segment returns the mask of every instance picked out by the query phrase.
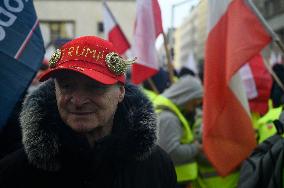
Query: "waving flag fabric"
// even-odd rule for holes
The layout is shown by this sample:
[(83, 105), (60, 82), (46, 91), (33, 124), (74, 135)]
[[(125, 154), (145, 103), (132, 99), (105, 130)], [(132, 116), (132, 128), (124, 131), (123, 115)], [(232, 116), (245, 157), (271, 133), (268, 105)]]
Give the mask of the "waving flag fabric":
[(39, 21), (36, 15), (32, 0), (27, 1), (17, 1), (17, 3), (12, 3), (8, 1), (0, 1), (0, 62), (1, 66), (0, 73), (0, 86), (1, 90), (0, 95), (0, 109), (1, 113), (0, 118), (0, 128), (4, 126), (16, 103), (23, 94), (25, 90), (29, 85), (33, 77), (41, 65), (45, 51), (42, 36), (39, 27)]
[(106, 2), (104, 0), (103, 5), (104, 22), (105, 38), (108, 40), (113, 43), (115, 47), (121, 55), (125, 53), (130, 47), (130, 45), (126, 37), (122, 31), (114, 16), (113, 15)]
[(270, 97), (271, 90), (273, 81), (272, 77), (269, 72), (266, 68), (264, 64), (262, 56), (258, 54), (255, 56), (246, 64), (241, 68), (241, 75), (245, 88), (246, 93), (249, 100), (249, 103), (250, 111), (253, 112), (263, 115), (268, 112), (268, 101)]
[(162, 25), (160, 8), (157, 0), (137, 0), (137, 10), (135, 27), (134, 34), (134, 43), (133, 47), (134, 55), (138, 58), (136, 63), (132, 66), (132, 70), (131, 79), (133, 83), (138, 84), (142, 82), (157, 73), (159, 69), (158, 61), (155, 46), (155, 42), (158, 35), (163, 32)]
[(248, 99), (252, 99), (257, 97), (258, 95), (258, 93), (255, 80), (252, 72), (251, 67), (249, 64), (250, 63), (247, 63), (241, 67), (239, 71), (241, 78), (243, 82), (245, 91)]
[(250, 153), (256, 145), (255, 136), (251, 122), (247, 100), (241, 80), (237, 74), (240, 67), (257, 54), (271, 41), (271, 38), (256, 15), (248, 5), (246, 0), (209, 0), (209, 32), (206, 44), (205, 71), (204, 119), (203, 145), (205, 153), (220, 175), (225, 176), (234, 170)]

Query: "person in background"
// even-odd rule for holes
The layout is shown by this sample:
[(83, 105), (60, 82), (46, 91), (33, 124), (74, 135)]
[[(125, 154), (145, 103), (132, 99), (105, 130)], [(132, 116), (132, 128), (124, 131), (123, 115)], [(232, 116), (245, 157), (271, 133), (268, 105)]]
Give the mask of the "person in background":
[(190, 75), (194, 77), (199, 78), (203, 85), (204, 68), (204, 64), (203, 61), (200, 61), (197, 65), (197, 71), (199, 72), (195, 73), (193, 70), (186, 66), (182, 66), (178, 74), (178, 76), (179, 78), (183, 76)]
[[(143, 82), (142, 90), (150, 100), (150, 101), (154, 101), (155, 97), (156, 97), (161, 93), (167, 88), (170, 86), (170, 82), (168, 73), (162, 68), (160, 68), (158, 73), (151, 77), (151, 81), (148, 79)], [(151, 82), (153, 83), (150, 83)]]
[(170, 155), (174, 163), (177, 175), (178, 187), (187, 187), (193, 180), (197, 178), (197, 169), (196, 156), (202, 152), (202, 144), (195, 140), (192, 130), (192, 128), (194, 121), (195, 108), (201, 104), (203, 95), (203, 89), (200, 81), (192, 76), (188, 75), (180, 78), (179, 80), (166, 90), (154, 100), (154, 104), (156, 111), (158, 114), (158, 124), (159, 128), (158, 135), (159, 135), (158, 142), (161, 147)]
[[(260, 143), (262, 142), (269, 137), (273, 135), (277, 132), (276, 129), (273, 124), (273, 121), (279, 118), (280, 115), (283, 110), (284, 100), (284, 92), (282, 88), (277, 84), (275, 80), (274, 79), (273, 83), (270, 96), (269, 104), (269, 108), (267, 113), (258, 119), (256, 123), (258, 128), (258, 142)], [(276, 64), (273, 66), (273, 70), (282, 83), (283, 85), (284, 83), (284, 65), (282, 64)]]
[(0, 161), (0, 188), (23, 187), (67, 187), (71, 188), (87, 187), (122, 188), (174, 188), (176, 184), (176, 176), (173, 164), (169, 156), (156, 143), (156, 118), (151, 103), (137, 87), (125, 82), (125, 73), (127, 66), (134, 62), (125, 60), (119, 56), (111, 43), (95, 36), (84, 36), (68, 42), (55, 52), (49, 62), (50, 70), (40, 77), (40, 81), (45, 82), (28, 95), (24, 102), (20, 117), (24, 147), (8, 155)]
[(181, 77), (186, 75), (190, 75), (194, 77), (197, 75), (194, 73), (195, 72), (190, 69), (186, 67), (182, 67), (179, 72), (178, 76)]

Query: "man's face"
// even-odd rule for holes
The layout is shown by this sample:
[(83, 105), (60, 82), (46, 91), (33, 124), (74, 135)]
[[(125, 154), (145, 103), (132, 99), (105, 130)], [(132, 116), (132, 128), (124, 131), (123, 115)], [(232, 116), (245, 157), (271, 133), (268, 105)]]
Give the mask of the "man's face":
[(75, 131), (82, 133), (87, 133), (91, 131), (96, 128), (107, 126), (112, 126), (113, 122), (114, 115), (117, 108), (117, 104), (123, 100), (125, 92), (125, 88), (121, 85), (117, 84), (111, 85), (106, 85), (102, 84), (83, 75), (75, 72), (63, 72), (55, 78), (55, 87), (58, 110), (63, 121)]

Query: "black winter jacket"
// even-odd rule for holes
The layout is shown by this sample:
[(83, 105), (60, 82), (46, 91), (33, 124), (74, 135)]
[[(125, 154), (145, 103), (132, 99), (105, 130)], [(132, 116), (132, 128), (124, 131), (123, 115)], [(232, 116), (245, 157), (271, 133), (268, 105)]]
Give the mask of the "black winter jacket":
[(86, 138), (77, 134), (62, 122), (57, 109), (53, 81), (49, 80), (41, 86), (26, 99), (24, 103), (21, 115), (21, 123), (24, 148), (17, 151), (7, 156), (0, 161), (0, 188), (20, 187), (39, 187), (43, 188), (58, 187), (78, 188), (89, 187), (116, 188), (174, 188), (176, 183), (176, 177), (174, 167), (168, 155), (160, 148), (156, 144), (156, 119), (151, 105), (147, 98), (133, 85), (126, 84), (126, 94), (123, 102), (119, 104), (114, 120), (114, 126), (111, 134), (97, 141), (95, 145), (91, 148)]

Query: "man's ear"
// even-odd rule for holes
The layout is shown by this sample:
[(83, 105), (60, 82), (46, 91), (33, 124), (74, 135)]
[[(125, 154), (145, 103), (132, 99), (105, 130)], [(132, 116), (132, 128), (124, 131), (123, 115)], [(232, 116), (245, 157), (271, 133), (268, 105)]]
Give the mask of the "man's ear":
[(120, 83), (119, 87), (119, 91), (118, 102), (122, 102), (124, 98), (125, 93), (125, 89), (124, 85), (121, 85)]

